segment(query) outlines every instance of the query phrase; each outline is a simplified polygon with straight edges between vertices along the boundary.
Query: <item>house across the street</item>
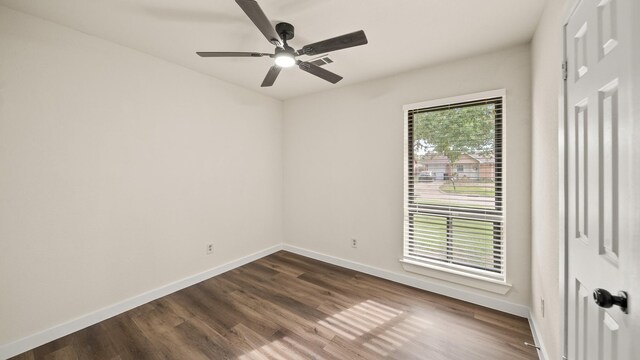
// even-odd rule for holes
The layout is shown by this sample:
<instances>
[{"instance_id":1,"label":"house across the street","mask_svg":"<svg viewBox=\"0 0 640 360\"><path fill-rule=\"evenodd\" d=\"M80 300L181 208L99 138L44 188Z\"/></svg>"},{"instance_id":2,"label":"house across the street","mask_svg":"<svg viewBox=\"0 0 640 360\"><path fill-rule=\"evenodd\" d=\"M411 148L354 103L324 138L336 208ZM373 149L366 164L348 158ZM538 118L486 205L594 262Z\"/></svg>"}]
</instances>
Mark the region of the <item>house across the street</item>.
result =
<instances>
[{"instance_id":1,"label":"house across the street","mask_svg":"<svg viewBox=\"0 0 640 360\"><path fill-rule=\"evenodd\" d=\"M419 172L427 171L433 173L435 180L447 180L452 176L457 176L458 179L481 180L494 180L495 166L495 158L491 156L472 155L466 154L461 155L458 160L451 164L448 157L444 155L427 155L417 160L416 171Z\"/></svg>"}]
</instances>

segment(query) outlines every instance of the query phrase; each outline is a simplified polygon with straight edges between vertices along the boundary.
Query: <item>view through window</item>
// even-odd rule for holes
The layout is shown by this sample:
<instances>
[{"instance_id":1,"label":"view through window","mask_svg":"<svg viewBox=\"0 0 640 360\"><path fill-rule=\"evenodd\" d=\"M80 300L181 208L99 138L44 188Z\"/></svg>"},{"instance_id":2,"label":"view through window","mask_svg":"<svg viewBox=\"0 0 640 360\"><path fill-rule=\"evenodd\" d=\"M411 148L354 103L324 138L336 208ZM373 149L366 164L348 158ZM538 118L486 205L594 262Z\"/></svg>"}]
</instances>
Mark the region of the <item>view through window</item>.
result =
<instances>
[{"instance_id":1,"label":"view through window","mask_svg":"<svg viewBox=\"0 0 640 360\"><path fill-rule=\"evenodd\" d=\"M484 99L412 108L407 111L407 130L406 168L404 259L426 264L433 264L504 280L505 245L504 241L502 139L503 96Z\"/></svg>"}]
</instances>

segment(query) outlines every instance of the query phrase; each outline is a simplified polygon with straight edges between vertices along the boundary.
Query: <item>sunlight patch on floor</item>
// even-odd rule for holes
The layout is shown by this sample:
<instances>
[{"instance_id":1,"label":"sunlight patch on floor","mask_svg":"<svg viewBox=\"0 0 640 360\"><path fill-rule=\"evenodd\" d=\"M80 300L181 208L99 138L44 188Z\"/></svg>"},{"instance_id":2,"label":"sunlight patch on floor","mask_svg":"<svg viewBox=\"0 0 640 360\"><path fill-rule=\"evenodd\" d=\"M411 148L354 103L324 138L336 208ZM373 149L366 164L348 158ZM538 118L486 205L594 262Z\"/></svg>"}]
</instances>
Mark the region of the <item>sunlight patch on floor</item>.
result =
<instances>
[{"instance_id":1,"label":"sunlight patch on floor","mask_svg":"<svg viewBox=\"0 0 640 360\"><path fill-rule=\"evenodd\" d=\"M370 300L367 300L335 314L325 319L318 322L320 325L324 326L349 340L354 340L358 337L370 332L374 329L391 320L402 313L402 312ZM376 314L373 316L369 315L372 313Z\"/></svg>"},{"instance_id":2,"label":"sunlight patch on floor","mask_svg":"<svg viewBox=\"0 0 640 360\"><path fill-rule=\"evenodd\" d=\"M415 316L371 300L367 300L317 322L333 331L338 335L352 341L360 341L363 346L381 356L386 356L399 349L413 338L427 329L431 323Z\"/></svg>"},{"instance_id":3,"label":"sunlight patch on floor","mask_svg":"<svg viewBox=\"0 0 640 360\"><path fill-rule=\"evenodd\" d=\"M321 359L322 357L311 350L305 347L290 337L286 336L238 357L238 360L279 359L289 360L298 359L308 359L310 358Z\"/></svg>"},{"instance_id":4,"label":"sunlight patch on floor","mask_svg":"<svg viewBox=\"0 0 640 360\"><path fill-rule=\"evenodd\" d=\"M361 345L370 351L381 356L387 356L407 344L410 340L428 329L431 323L415 316L371 300L367 300L349 308L336 313L318 322L318 324L332 331L338 336ZM273 358L280 359L291 359L312 358L321 359L322 357L290 337L285 336L239 357L240 360Z\"/></svg>"}]
</instances>

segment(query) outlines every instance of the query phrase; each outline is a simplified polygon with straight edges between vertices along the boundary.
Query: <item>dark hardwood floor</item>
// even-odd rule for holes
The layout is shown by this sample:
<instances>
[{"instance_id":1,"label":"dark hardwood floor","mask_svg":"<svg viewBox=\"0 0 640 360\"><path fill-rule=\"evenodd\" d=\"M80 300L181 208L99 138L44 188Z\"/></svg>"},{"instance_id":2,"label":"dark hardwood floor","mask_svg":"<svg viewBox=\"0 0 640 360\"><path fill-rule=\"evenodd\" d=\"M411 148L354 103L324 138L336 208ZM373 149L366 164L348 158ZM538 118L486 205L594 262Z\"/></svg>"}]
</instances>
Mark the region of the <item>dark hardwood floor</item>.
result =
<instances>
[{"instance_id":1,"label":"dark hardwood floor","mask_svg":"<svg viewBox=\"0 0 640 360\"><path fill-rule=\"evenodd\" d=\"M147 304L17 356L15 359L367 359L538 359L535 350L524 346L523 341L533 342L527 320L395 283L286 252L281 251Z\"/></svg>"}]
</instances>

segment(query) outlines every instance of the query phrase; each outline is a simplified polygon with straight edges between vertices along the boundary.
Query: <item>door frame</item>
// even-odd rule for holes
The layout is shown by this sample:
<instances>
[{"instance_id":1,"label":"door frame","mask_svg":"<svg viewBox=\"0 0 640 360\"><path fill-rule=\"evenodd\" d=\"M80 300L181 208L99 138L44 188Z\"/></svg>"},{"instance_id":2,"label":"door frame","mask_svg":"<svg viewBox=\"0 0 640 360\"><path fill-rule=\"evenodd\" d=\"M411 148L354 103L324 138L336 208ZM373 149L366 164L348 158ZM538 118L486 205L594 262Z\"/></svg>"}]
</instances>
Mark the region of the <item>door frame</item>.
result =
<instances>
[{"instance_id":1,"label":"door frame","mask_svg":"<svg viewBox=\"0 0 640 360\"><path fill-rule=\"evenodd\" d=\"M560 199L559 204L559 239L561 239L559 246L559 274L560 314L561 352L562 359L567 359L568 349L568 274L568 244L569 240L567 211L568 207L568 170L567 166L568 162L568 152L566 147L568 143L567 132L569 118L567 101L568 95L567 79L562 79L562 89L559 100L559 118L560 120L558 126L559 155L558 159L559 163L559 195ZM561 64L567 64L567 51L568 49L566 29L570 19L582 1L583 0L566 0L563 12L562 21L562 44L563 44Z\"/></svg>"}]
</instances>

